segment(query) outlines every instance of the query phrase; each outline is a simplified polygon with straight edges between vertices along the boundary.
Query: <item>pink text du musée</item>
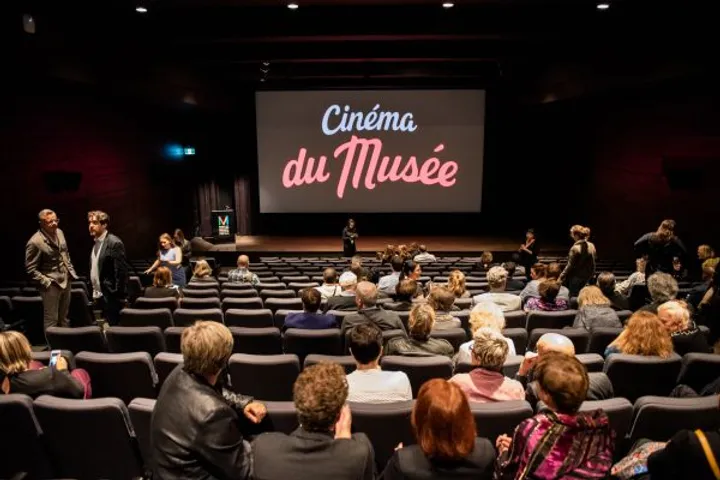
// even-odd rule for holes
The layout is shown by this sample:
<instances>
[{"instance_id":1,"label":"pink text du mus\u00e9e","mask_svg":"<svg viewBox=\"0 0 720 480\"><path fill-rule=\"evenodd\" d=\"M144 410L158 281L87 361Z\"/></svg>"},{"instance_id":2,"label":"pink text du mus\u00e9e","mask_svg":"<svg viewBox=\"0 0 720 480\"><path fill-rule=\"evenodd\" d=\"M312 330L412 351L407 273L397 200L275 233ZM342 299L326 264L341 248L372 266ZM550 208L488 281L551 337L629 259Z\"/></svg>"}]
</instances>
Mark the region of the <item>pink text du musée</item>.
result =
<instances>
[{"instance_id":1,"label":"pink text du mus\u00e9e","mask_svg":"<svg viewBox=\"0 0 720 480\"><path fill-rule=\"evenodd\" d=\"M350 139L336 148L333 153L334 160L343 160L342 170L339 178L336 191L338 198L342 199L349 181L353 189L365 188L372 191L378 183L392 182L421 183L427 185L438 185L445 188L454 186L459 167L455 161L442 161L434 155L420 164L414 154L405 160L402 155L383 155L383 141L378 138L362 138L353 134ZM327 136L350 132L375 132L384 131L410 135L418 130L411 113L403 113L388 111L381 111L379 104L368 112L352 111L347 104L342 108L338 105L333 105L326 109L321 122L322 133ZM288 161L283 168L282 183L285 188L292 188L315 183L323 183L330 180L330 174L327 170L327 155L317 157L309 156L306 148L300 147L297 157ZM444 150L444 145L440 142L433 150L433 154L438 154Z\"/></svg>"}]
</instances>

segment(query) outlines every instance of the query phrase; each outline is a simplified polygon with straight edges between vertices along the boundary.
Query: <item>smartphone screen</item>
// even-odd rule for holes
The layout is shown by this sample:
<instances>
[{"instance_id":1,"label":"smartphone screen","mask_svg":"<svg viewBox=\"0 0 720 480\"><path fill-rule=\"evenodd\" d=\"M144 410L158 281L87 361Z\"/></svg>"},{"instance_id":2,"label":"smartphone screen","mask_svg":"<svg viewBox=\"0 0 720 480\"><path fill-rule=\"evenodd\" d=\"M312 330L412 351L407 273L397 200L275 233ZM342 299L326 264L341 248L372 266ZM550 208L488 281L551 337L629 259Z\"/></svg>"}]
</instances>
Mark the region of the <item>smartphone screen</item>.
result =
<instances>
[{"instance_id":1,"label":"smartphone screen","mask_svg":"<svg viewBox=\"0 0 720 480\"><path fill-rule=\"evenodd\" d=\"M52 368L56 367L58 359L61 355L61 350L52 350L49 362L49 366Z\"/></svg>"}]
</instances>

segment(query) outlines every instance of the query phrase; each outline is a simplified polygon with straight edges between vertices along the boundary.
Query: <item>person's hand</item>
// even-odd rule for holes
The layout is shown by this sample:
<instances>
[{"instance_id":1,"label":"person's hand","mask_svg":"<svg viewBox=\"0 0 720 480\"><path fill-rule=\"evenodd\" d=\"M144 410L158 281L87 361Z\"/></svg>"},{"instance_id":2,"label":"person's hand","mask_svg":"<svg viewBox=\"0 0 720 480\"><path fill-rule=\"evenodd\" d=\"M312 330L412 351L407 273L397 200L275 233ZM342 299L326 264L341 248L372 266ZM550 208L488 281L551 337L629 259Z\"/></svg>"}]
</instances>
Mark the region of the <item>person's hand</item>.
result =
<instances>
[{"instance_id":1,"label":"person's hand","mask_svg":"<svg viewBox=\"0 0 720 480\"><path fill-rule=\"evenodd\" d=\"M499 436L496 440L496 448L499 454L502 454L510 448L512 442L512 438L504 434Z\"/></svg>"},{"instance_id":2,"label":"person's hand","mask_svg":"<svg viewBox=\"0 0 720 480\"><path fill-rule=\"evenodd\" d=\"M261 422L267 414L267 410L265 406L261 403L257 402L251 402L244 408L243 412L246 417L253 423L257 424Z\"/></svg>"},{"instance_id":3,"label":"person's hand","mask_svg":"<svg viewBox=\"0 0 720 480\"><path fill-rule=\"evenodd\" d=\"M67 361L63 356L59 356L58 358L57 356L57 360L55 368L58 370L68 370L68 365Z\"/></svg>"},{"instance_id":4,"label":"person's hand","mask_svg":"<svg viewBox=\"0 0 720 480\"><path fill-rule=\"evenodd\" d=\"M350 408L347 404L343 406L340 415L335 425L335 439L350 439L352 434L351 433L352 417Z\"/></svg>"},{"instance_id":5,"label":"person's hand","mask_svg":"<svg viewBox=\"0 0 720 480\"><path fill-rule=\"evenodd\" d=\"M397 451L403 448L404 448L404 446L402 442L400 442L395 448L394 450Z\"/></svg>"},{"instance_id":6,"label":"person's hand","mask_svg":"<svg viewBox=\"0 0 720 480\"><path fill-rule=\"evenodd\" d=\"M522 376L527 376L528 373L538 361L538 355L533 352L527 352L521 364L519 369L518 374Z\"/></svg>"},{"instance_id":7,"label":"person's hand","mask_svg":"<svg viewBox=\"0 0 720 480\"><path fill-rule=\"evenodd\" d=\"M150 274L152 270L148 268L148 269L143 272L143 274Z\"/></svg>"}]
</instances>

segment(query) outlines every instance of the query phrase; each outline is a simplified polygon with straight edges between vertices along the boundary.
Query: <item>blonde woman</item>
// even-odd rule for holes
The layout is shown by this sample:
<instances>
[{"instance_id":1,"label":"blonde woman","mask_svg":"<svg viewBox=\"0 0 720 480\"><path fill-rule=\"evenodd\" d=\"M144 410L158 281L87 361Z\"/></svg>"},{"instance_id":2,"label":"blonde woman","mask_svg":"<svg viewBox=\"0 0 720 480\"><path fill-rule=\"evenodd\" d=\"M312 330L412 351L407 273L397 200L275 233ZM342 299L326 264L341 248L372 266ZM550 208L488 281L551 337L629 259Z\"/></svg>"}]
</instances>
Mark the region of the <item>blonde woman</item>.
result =
<instances>
[{"instance_id":1,"label":"blonde woman","mask_svg":"<svg viewBox=\"0 0 720 480\"><path fill-rule=\"evenodd\" d=\"M662 304L658 307L658 316L665 327L670 334L675 352L682 356L688 353L710 353L710 349L705 334L699 330L691 319L689 310L684 302L678 301L669 301Z\"/></svg>"},{"instance_id":2,"label":"blonde woman","mask_svg":"<svg viewBox=\"0 0 720 480\"><path fill-rule=\"evenodd\" d=\"M705 244L699 246L697 252L698 257L701 262L703 268L709 267L715 269L717 268L718 262L720 262L720 258L717 257L713 248L709 245Z\"/></svg>"},{"instance_id":3,"label":"blonde woman","mask_svg":"<svg viewBox=\"0 0 720 480\"><path fill-rule=\"evenodd\" d=\"M580 291L578 299L579 308L572 327L581 327L591 331L595 328L602 327L613 327L620 328L622 325L616 312L612 309L610 301L597 286L586 286Z\"/></svg>"},{"instance_id":4,"label":"blonde woman","mask_svg":"<svg viewBox=\"0 0 720 480\"><path fill-rule=\"evenodd\" d=\"M439 338L431 338L430 334L435 324L435 312L432 307L426 304L421 304L415 306L410 313L408 322L409 332L408 337L396 337L391 339L388 344L387 351L387 355L427 356L442 355L452 357L454 353L453 347L447 340Z\"/></svg>"},{"instance_id":5,"label":"blonde woman","mask_svg":"<svg viewBox=\"0 0 720 480\"><path fill-rule=\"evenodd\" d=\"M628 296L635 285L644 285L646 282L646 277L645 273L647 264L647 261L644 257L636 258L636 271L630 275L627 279L622 282L617 283L615 287L615 291L623 295Z\"/></svg>"},{"instance_id":6,"label":"blonde woman","mask_svg":"<svg viewBox=\"0 0 720 480\"><path fill-rule=\"evenodd\" d=\"M673 352L673 343L670 334L658 316L653 313L645 311L638 311L630 317L625 328L621 333L605 350L605 356L615 353L648 356L657 356L663 358L669 358Z\"/></svg>"},{"instance_id":7,"label":"blonde woman","mask_svg":"<svg viewBox=\"0 0 720 480\"><path fill-rule=\"evenodd\" d=\"M192 282L211 282L213 283L217 281L212 275L212 270L210 266L206 260L198 260L195 265L193 272Z\"/></svg>"},{"instance_id":8,"label":"blonde woman","mask_svg":"<svg viewBox=\"0 0 720 480\"><path fill-rule=\"evenodd\" d=\"M587 227L580 225L574 225L570 230L570 235L574 242L569 252L567 265L559 277L559 281L567 286L571 297L577 296L581 290L593 276L595 271L596 248L589 240L591 230Z\"/></svg>"},{"instance_id":9,"label":"blonde woman","mask_svg":"<svg viewBox=\"0 0 720 480\"><path fill-rule=\"evenodd\" d=\"M466 288L466 279L465 275L462 271L458 270L453 270L448 277L447 287L455 296L455 298L470 298L471 294Z\"/></svg>"},{"instance_id":10,"label":"blonde woman","mask_svg":"<svg viewBox=\"0 0 720 480\"><path fill-rule=\"evenodd\" d=\"M164 232L159 238L159 249L157 253L157 258L151 267L143 273L147 274L151 273L159 267L164 266L170 269L172 275L173 283L179 287L184 287L187 281L184 269L182 268L183 256L181 247L175 245L171 236Z\"/></svg>"},{"instance_id":11,"label":"blonde woman","mask_svg":"<svg viewBox=\"0 0 720 480\"><path fill-rule=\"evenodd\" d=\"M81 399L91 397L90 375L84 369L76 369L69 373L66 358L58 357L56 365L52 367L43 367L40 363L32 361L31 347L26 337L21 333L14 331L0 332L0 370L9 379L9 392L24 394L34 398L47 394L59 397Z\"/></svg>"},{"instance_id":12,"label":"blonde woman","mask_svg":"<svg viewBox=\"0 0 720 480\"><path fill-rule=\"evenodd\" d=\"M474 338L474 334L481 329L490 329L502 335L502 331L505 327L505 320L503 312L496 304L486 302L475 305L470 314L469 325L471 333ZM458 362L469 362L473 359L471 353L474 342L474 340L461 344L455 360ZM508 356L514 356L517 354L514 344L510 338L503 337L508 346Z\"/></svg>"}]
</instances>

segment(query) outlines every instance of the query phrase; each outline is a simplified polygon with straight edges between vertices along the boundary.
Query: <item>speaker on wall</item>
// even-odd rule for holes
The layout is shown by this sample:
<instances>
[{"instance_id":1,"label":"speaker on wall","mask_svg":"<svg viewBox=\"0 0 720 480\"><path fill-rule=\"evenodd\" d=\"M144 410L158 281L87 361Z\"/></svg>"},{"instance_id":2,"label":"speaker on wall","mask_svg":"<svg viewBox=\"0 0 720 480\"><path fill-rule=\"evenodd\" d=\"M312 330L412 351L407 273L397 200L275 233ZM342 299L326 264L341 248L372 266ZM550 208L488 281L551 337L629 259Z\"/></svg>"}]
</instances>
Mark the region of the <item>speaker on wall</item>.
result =
<instances>
[{"instance_id":1,"label":"speaker on wall","mask_svg":"<svg viewBox=\"0 0 720 480\"><path fill-rule=\"evenodd\" d=\"M82 178L82 173L77 171L48 171L43 173L43 181L46 190L50 193L66 193L78 191Z\"/></svg>"}]
</instances>

